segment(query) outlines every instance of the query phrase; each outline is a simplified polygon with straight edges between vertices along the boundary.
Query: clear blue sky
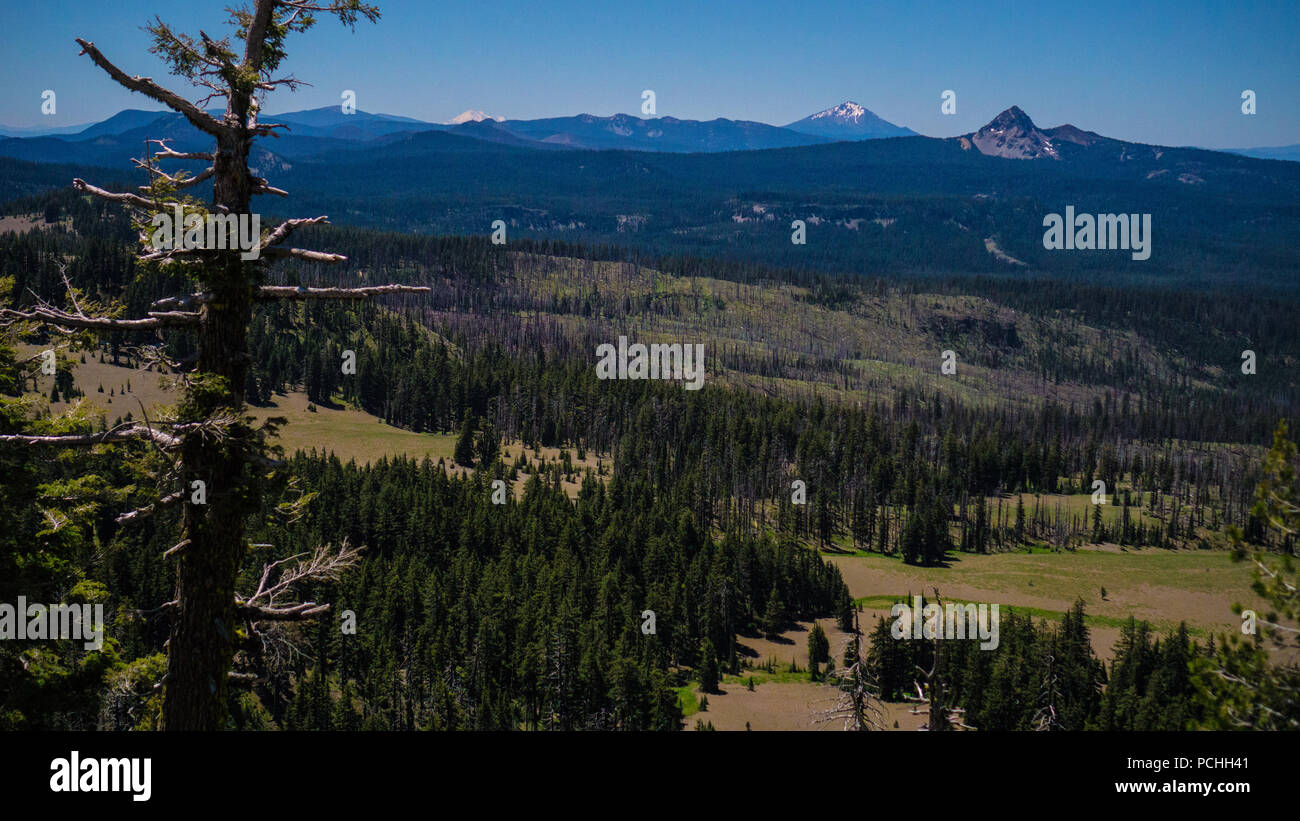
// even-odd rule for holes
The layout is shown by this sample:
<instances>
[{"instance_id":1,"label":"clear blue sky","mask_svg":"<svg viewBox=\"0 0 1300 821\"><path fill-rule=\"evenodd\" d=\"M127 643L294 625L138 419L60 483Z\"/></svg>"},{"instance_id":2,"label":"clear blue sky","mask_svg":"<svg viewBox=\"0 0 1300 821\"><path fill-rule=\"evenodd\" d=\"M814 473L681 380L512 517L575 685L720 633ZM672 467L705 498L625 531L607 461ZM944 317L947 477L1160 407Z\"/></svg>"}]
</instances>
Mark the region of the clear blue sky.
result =
<instances>
[{"instance_id":1,"label":"clear blue sky","mask_svg":"<svg viewBox=\"0 0 1300 821\"><path fill-rule=\"evenodd\" d=\"M696 119L723 117L783 124L850 98L889 120L938 137L973 131L1009 105L1018 104L1042 127L1067 122L1114 137L1158 144L1244 147L1300 143L1300 1L1283 2L969 2L767 2L518 2L507 0L467 3L389 0L378 25L359 24L354 34L331 19L289 44L288 70L315 86L271 96L270 112L337 105L342 89L354 89L360 109L444 122L468 107L511 118L640 112L641 89L655 89L659 114ZM156 108L145 99L120 89L85 57L78 57L75 35L91 40L128 72L168 79L139 28L157 12L182 31L220 33L225 0L204 3L149 0L77 0L24 3L5 0L0 35L0 123L13 126L66 125L98 121L123 108ZM940 115L940 93L947 88L958 92L956 116ZM1240 114L1240 94L1248 87L1259 95L1255 117ZM57 115L39 114L43 89L57 92Z\"/></svg>"}]
</instances>

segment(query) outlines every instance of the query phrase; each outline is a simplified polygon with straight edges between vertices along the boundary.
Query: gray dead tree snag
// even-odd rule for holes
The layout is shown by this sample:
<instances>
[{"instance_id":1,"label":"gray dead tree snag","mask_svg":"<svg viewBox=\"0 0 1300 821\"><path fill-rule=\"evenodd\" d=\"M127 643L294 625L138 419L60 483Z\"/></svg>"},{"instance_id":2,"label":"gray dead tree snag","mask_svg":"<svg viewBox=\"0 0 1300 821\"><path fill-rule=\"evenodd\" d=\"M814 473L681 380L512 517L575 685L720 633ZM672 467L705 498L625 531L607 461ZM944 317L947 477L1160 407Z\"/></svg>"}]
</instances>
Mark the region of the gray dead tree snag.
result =
<instances>
[{"instance_id":1,"label":"gray dead tree snag","mask_svg":"<svg viewBox=\"0 0 1300 821\"><path fill-rule=\"evenodd\" d=\"M915 696L905 695L905 699L915 705L910 712L914 715L920 715L922 707L926 708L927 721L918 729L926 731L946 731L955 729L972 730L977 728L965 724L965 708L947 706L941 630L936 629L932 642L933 650L932 662L928 671L917 664L916 669L920 675L918 680L914 680ZM933 587L935 600L941 615L943 611L943 603L938 589Z\"/></svg>"},{"instance_id":2,"label":"gray dead tree snag","mask_svg":"<svg viewBox=\"0 0 1300 821\"><path fill-rule=\"evenodd\" d=\"M319 15L332 16L352 28L358 19L378 20L379 10L358 0L256 0L252 6L229 9L232 36L183 35L158 19L146 27L154 42L150 50L164 60L173 74L208 92L197 104L145 77L128 75L87 40L77 39L83 53L120 85L170 107L215 142L211 152L176 152L159 142L159 151L139 163L151 176L142 193L110 192L79 179L72 184L85 193L122 204L136 215L142 247L141 264L178 265L199 288L199 294L166 300L144 319L84 315L70 286L71 312L42 303L27 311L5 310L1 315L10 323L41 325L56 332L185 329L197 334L197 360L185 376L176 418L75 437L0 436L0 444L78 446L139 439L166 453L169 467L159 486L182 484L186 496L171 494L121 517L128 524L168 504L182 504L182 536L169 553L177 556L176 598L159 610L172 618L163 686L162 727L171 730L215 730L228 726L227 695L238 624L311 618L329 605L284 605L285 585L240 598L234 586L246 553L245 523L265 491L284 479L266 441L274 426L253 427L243 399L250 360L246 338L253 304L264 299L359 299L381 294L428 292L428 288L394 285L365 288L286 288L262 284L268 260L287 258L336 263L344 257L284 245L298 228L328 221L325 216L287 220L256 237L256 251L207 242L178 244L150 242L150 227L158 215L177 213L253 223L252 197L286 194L249 169L253 141L286 126L258 121L264 94L280 87L295 88L301 82L292 77L275 78L289 34L307 31ZM330 576L355 559L356 550L346 549L314 557L293 580ZM209 164L198 174L166 173L156 165L160 159L201 161ZM212 181L212 198L206 206L182 192L203 181ZM188 499L188 489L195 480L205 483L203 504ZM211 114L204 107L217 97L226 101L224 116Z\"/></svg>"},{"instance_id":3,"label":"gray dead tree snag","mask_svg":"<svg viewBox=\"0 0 1300 821\"><path fill-rule=\"evenodd\" d=\"M838 672L838 687L840 693L834 705L817 713L814 718L814 723L841 722L845 731L868 731L885 729L885 717L880 705L879 687L869 672L869 665L862 651L863 635L860 628L858 617L855 612L854 625L843 656L844 667Z\"/></svg>"}]
</instances>

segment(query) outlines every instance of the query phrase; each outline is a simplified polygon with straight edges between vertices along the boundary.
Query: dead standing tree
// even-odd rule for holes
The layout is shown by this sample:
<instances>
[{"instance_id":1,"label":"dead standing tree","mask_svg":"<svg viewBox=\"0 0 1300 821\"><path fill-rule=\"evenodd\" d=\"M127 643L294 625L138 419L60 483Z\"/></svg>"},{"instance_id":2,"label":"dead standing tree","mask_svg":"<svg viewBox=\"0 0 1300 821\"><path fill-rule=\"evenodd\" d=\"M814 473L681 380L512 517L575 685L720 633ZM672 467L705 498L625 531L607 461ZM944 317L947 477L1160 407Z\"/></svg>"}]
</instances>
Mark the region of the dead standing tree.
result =
<instances>
[{"instance_id":1,"label":"dead standing tree","mask_svg":"<svg viewBox=\"0 0 1300 821\"><path fill-rule=\"evenodd\" d=\"M171 72L210 93L197 104L145 77L128 75L86 40L76 39L85 54L119 84L170 107L215 142L212 152L179 153L165 147L141 164L152 176L144 194L109 192L77 179L77 189L128 206L138 215L145 263L182 265L200 292L163 301L145 318L131 319L86 315L69 286L70 311L41 302L27 310L3 310L9 323L40 325L57 333L189 329L197 335L197 360L183 381L182 395L174 419L125 425L100 434L0 436L0 444L65 447L140 440L168 457L162 484L183 482L184 493L168 493L154 503L118 517L120 522L135 521L168 504L183 503L179 544L167 552L178 557L175 600L160 608L172 617L163 690L162 727L169 730L212 730L226 727L228 682L235 650L236 624L309 618L323 609L313 603L291 606L236 594L236 579L248 549L244 525L279 466L267 456L266 427L255 429L245 411L244 396L249 360L246 335L254 302L260 299L362 298L378 294L429 290L402 286L308 289L263 286L266 261L285 257L335 263L344 257L286 246L296 228L326 221L325 217L287 220L256 237L258 258L244 259L239 248L150 243L145 225L178 204L188 211L204 211L179 192L210 179L213 195L205 217L252 219L251 198L264 194L287 195L249 169L253 141L286 126L259 122L258 115L264 93L283 86L292 90L301 82L292 77L272 78L283 59L286 36L310 29L318 14L333 16L352 28L358 19L378 20L379 10L358 0L256 0L253 6L229 10L234 40L179 34L158 19L146 28L153 40L151 51L166 60ZM209 167L195 175L165 173L155 166L155 159L204 160ZM206 484L204 504L193 503L188 490L195 479ZM210 115L204 106L215 97L226 99L225 116ZM337 562L325 562L322 575L338 571ZM355 553L343 550L343 563Z\"/></svg>"},{"instance_id":2,"label":"dead standing tree","mask_svg":"<svg viewBox=\"0 0 1300 821\"><path fill-rule=\"evenodd\" d=\"M814 724L838 720L846 731L885 730L885 717L880 705L880 691L878 685L869 672L867 660L863 657L862 648L863 635L855 612L853 628L843 656L844 667L838 672L840 694L834 706L817 714L814 719Z\"/></svg>"},{"instance_id":3,"label":"dead standing tree","mask_svg":"<svg viewBox=\"0 0 1300 821\"><path fill-rule=\"evenodd\" d=\"M947 731L956 728L967 730L976 729L965 723L965 708L947 706L943 666L942 633L941 627L943 604L938 588L932 588L940 617L932 640L933 650L932 662L929 670L915 665L921 677L913 682L917 695L904 694L905 700L915 705L910 712L914 715L922 715L921 707L926 708L927 722L917 729L928 731Z\"/></svg>"}]
</instances>

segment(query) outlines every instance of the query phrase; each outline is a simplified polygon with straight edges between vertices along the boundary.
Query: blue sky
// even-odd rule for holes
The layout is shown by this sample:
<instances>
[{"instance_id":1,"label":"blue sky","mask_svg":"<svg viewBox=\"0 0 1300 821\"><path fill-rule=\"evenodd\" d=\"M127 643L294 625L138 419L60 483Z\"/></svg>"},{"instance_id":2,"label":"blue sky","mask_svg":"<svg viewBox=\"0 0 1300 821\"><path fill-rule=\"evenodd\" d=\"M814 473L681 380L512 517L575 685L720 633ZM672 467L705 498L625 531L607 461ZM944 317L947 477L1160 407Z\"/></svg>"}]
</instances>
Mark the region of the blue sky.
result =
<instances>
[{"instance_id":1,"label":"blue sky","mask_svg":"<svg viewBox=\"0 0 1300 821\"><path fill-rule=\"evenodd\" d=\"M271 112L338 104L343 88L356 91L358 108L442 122L471 107L509 118L640 112L642 89L656 90L658 115L697 119L724 117L782 124L851 98L888 120L936 137L973 131L1009 105L1018 104L1042 127L1071 123L1109 136L1157 144L1244 147L1300 143L1300 2L1285 2L959 2L682 2L598 3L493 1L472 3L389 0L378 25L359 24L354 34L331 19L291 43L287 69L314 86L275 94L267 103ZM183 31L221 33L224 2L186 2L75 0L23 4L5 0L0 35L0 124L55 126L98 121L123 108L157 108L142 97L123 91L77 51L76 35L90 40L129 73L168 79L140 27L157 13ZM957 91L957 115L940 114L940 95L945 88ZM1257 93L1257 115L1241 114L1241 92L1248 87ZM57 115L41 116L41 92L56 90Z\"/></svg>"}]
</instances>

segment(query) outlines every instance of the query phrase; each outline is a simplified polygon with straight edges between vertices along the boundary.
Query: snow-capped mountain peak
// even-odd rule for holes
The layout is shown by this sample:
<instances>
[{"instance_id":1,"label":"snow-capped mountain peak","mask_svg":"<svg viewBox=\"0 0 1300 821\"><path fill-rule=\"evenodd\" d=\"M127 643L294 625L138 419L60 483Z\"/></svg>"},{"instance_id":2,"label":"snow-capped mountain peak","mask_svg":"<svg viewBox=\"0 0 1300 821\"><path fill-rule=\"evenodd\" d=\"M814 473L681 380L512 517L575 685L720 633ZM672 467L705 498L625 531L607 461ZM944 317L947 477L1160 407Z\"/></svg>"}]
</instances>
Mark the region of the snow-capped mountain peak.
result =
<instances>
[{"instance_id":1,"label":"snow-capped mountain peak","mask_svg":"<svg viewBox=\"0 0 1300 821\"><path fill-rule=\"evenodd\" d=\"M469 109L454 117L449 123L453 125L457 125L468 122L481 122L487 120L492 120L498 122L503 122L505 118L491 116L480 110Z\"/></svg>"},{"instance_id":2,"label":"snow-capped mountain peak","mask_svg":"<svg viewBox=\"0 0 1300 821\"><path fill-rule=\"evenodd\" d=\"M859 103L852 101L847 101L790 124L784 127L798 132L836 140L857 140L901 136L913 136L915 132L884 120Z\"/></svg>"},{"instance_id":3,"label":"snow-capped mountain peak","mask_svg":"<svg viewBox=\"0 0 1300 821\"><path fill-rule=\"evenodd\" d=\"M845 122L860 123L864 116L871 113L864 106L852 101L846 101L838 105L812 115L807 119L818 120L830 119Z\"/></svg>"}]
</instances>

